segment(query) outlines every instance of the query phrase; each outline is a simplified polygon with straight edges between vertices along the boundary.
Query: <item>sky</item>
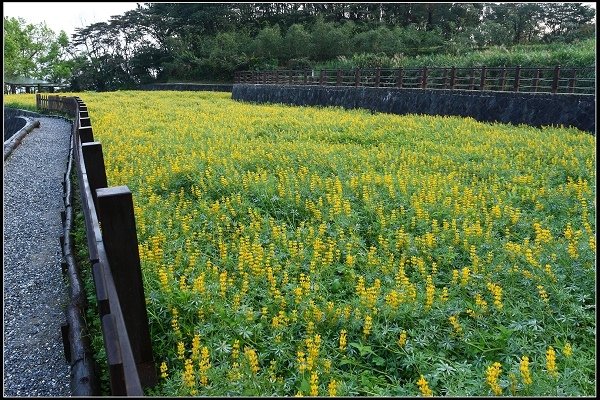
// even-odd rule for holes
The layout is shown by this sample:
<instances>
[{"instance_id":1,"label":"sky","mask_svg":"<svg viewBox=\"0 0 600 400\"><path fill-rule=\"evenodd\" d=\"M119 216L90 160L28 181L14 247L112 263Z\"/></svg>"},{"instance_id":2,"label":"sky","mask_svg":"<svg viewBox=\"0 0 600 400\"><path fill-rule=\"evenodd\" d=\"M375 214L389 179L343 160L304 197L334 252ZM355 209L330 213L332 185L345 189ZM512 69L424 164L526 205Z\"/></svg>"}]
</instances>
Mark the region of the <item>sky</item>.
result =
<instances>
[{"instance_id":1,"label":"sky","mask_svg":"<svg viewBox=\"0 0 600 400\"><path fill-rule=\"evenodd\" d=\"M48 27L57 33L64 30L70 38L77 27L85 27L96 22L106 22L114 15L120 15L129 10L136 9L137 3L133 2L74 2L70 3L64 2L3 2L4 14L5 17L22 17L26 22L36 24L45 21ZM595 10L596 2L591 3L582 3L592 6Z\"/></svg>"},{"instance_id":2,"label":"sky","mask_svg":"<svg viewBox=\"0 0 600 400\"><path fill-rule=\"evenodd\" d=\"M106 22L114 15L120 15L129 10L135 9L138 3L132 2L43 2L3 2L4 17L21 17L28 23L32 23L36 24L45 21L48 27L58 34L63 29L69 37L75 32L75 28L84 27L97 22Z\"/></svg>"}]
</instances>

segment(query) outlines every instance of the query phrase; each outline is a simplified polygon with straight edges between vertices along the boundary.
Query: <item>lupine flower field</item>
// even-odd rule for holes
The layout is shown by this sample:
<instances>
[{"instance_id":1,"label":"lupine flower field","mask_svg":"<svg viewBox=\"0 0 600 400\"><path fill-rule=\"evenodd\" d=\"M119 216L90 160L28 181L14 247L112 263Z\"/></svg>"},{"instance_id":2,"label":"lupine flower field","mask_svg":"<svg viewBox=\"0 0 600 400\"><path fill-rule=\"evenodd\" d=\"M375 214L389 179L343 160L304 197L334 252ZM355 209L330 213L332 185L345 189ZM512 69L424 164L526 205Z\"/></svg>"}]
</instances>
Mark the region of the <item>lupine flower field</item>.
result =
<instances>
[{"instance_id":1,"label":"lupine flower field","mask_svg":"<svg viewBox=\"0 0 600 400\"><path fill-rule=\"evenodd\" d=\"M479 123L470 118L375 114L367 111L251 104L232 101L230 93L126 91L78 94L88 105L96 139L102 143L110 186L127 185L133 193L140 254L159 384L147 394L166 396L589 396L595 395L596 333L596 224L595 136L574 129ZM8 100L34 102L33 96L17 95Z\"/></svg>"}]
</instances>

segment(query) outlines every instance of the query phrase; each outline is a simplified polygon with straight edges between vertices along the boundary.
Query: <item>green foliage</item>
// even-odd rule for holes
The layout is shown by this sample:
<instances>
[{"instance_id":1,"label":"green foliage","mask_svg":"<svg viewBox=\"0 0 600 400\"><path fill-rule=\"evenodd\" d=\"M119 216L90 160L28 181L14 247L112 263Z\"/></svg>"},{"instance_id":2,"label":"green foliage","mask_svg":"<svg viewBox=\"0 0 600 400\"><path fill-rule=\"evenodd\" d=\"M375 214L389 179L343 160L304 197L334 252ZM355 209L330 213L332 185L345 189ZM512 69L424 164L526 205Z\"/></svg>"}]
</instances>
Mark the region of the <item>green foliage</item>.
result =
<instances>
[{"instance_id":1,"label":"green foliage","mask_svg":"<svg viewBox=\"0 0 600 400\"><path fill-rule=\"evenodd\" d=\"M23 20L5 18L5 73L26 75L70 82L74 91L91 89L101 91L135 88L144 83L190 81L215 82L232 82L235 71L286 68L348 68L369 66L478 65L538 65L591 66L595 61L595 51L588 45L583 51L579 44L589 40L595 42L594 10L579 3L239 3L145 3L136 9L77 30L70 44L65 34L56 35L43 25L26 25ZM545 48L520 50L519 46L540 43L554 45L565 43L573 46L545 54Z\"/></svg>"},{"instance_id":2,"label":"green foliage","mask_svg":"<svg viewBox=\"0 0 600 400\"><path fill-rule=\"evenodd\" d=\"M58 35L44 24L27 24L22 18L4 17L4 77L16 76L48 80L58 83L64 82L70 75L72 65L66 58L67 54L68 38L63 30Z\"/></svg>"},{"instance_id":3,"label":"green foliage","mask_svg":"<svg viewBox=\"0 0 600 400\"><path fill-rule=\"evenodd\" d=\"M335 60L317 64L315 69L346 69L375 67L379 66L383 68L416 67L430 66L437 67L473 67L482 66L495 67L521 65L525 66L532 65L543 67L552 67L559 65L566 67L595 67L595 38L582 41L570 44L558 43L548 44L520 45L509 48L502 46L495 46L482 50L474 50L457 55L451 54L429 54L410 57L399 54L391 56L382 53L376 54L371 53L355 54L350 57L339 57Z\"/></svg>"}]
</instances>

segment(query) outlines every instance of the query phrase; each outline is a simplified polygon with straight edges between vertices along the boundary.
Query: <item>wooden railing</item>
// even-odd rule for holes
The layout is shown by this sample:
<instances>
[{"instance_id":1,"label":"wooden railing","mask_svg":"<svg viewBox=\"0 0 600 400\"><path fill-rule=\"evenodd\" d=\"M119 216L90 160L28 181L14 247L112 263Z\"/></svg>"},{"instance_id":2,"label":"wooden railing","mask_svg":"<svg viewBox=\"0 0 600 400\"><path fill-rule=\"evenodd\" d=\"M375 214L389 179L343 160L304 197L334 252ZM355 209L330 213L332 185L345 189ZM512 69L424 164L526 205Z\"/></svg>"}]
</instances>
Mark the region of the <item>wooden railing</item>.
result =
<instances>
[{"instance_id":1,"label":"wooden railing","mask_svg":"<svg viewBox=\"0 0 600 400\"><path fill-rule=\"evenodd\" d=\"M157 380L157 373L153 357L142 278L132 199L132 195L127 186L108 187L101 144L94 141L91 121L85 103L76 97L48 96L36 94L36 102L39 109L65 113L73 118L73 150L86 229L89 254L110 378L111 394L117 396L143 396L143 387L153 386Z\"/></svg>"},{"instance_id":2,"label":"wooden railing","mask_svg":"<svg viewBox=\"0 0 600 400\"><path fill-rule=\"evenodd\" d=\"M340 69L304 70L242 71L235 72L235 83L290 85L316 85L339 86L399 88L495 91L562 93L595 94L595 68L529 67L499 67L489 68L484 66L468 68L447 67L443 68L437 67L408 68L388 69L380 68L345 70Z\"/></svg>"}]
</instances>

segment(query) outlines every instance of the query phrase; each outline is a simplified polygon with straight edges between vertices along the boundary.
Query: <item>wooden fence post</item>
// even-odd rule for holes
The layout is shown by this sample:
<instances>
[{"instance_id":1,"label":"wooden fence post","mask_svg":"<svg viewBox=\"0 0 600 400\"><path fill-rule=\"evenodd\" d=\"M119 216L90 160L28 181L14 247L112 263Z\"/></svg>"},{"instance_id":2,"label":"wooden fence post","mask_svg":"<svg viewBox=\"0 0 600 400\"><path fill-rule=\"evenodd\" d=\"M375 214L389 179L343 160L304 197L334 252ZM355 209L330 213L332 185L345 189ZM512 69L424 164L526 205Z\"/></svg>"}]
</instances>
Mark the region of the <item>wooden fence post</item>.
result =
<instances>
[{"instance_id":1,"label":"wooden fence post","mask_svg":"<svg viewBox=\"0 0 600 400\"><path fill-rule=\"evenodd\" d=\"M519 65L518 64L515 68L515 74L513 90L516 92L520 91L519 90L520 76L521 70L521 66Z\"/></svg>"},{"instance_id":2,"label":"wooden fence post","mask_svg":"<svg viewBox=\"0 0 600 400\"><path fill-rule=\"evenodd\" d=\"M359 68L356 68L355 73L355 87L358 87L360 85L360 81L361 77L360 70Z\"/></svg>"},{"instance_id":3,"label":"wooden fence post","mask_svg":"<svg viewBox=\"0 0 600 400\"><path fill-rule=\"evenodd\" d=\"M504 90L505 81L506 77L506 68L503 66L501 70L501 74L499 82L499 90L502 91Z\"/></svg>"},{"instance_id":4,"label":"wooden fence post","mask_svg":"<svg viewBox=\"0 0 600 400\"><path fill-rule=\"evenodd\" d=\"M538 90L538 84L540 76L540 68L536 69L536 73L535 77L533 81L533 84L534 92L537 92Z\"/></svg>"},{"instance_id":5,"label":"wooden fence post","mask_svg":"<svg viewBox=\"0 0 600 400\"><path fill-rule=\"evenodd\" d=\"M102 237L111 271L124 317L128 335L142 386L153 386L157 380L157 373L153 358L141 269L131 190L124 186L97 189L98 219L101 225Z\"/></svg>"},{"instance_id":6,"label":"wooden fence post","mask_svg":"<svg viewBox=\"0 0 600 400\"><path fill-rule=\"evenodd\" d=\"M447 68L443 68L444 73L443 76L443 82L442 87L443 85L443 89L446 89L448 85L448 70Z\"/></svg>"},{"instance_id":7,"label":"wooden fence post","mask_svg":"<svg viewBox=\"0 0 600 400\"><path fill-rule=\"evenodd\" d=\"M427 67L423 67L422 72L421 87L422 89L426 89L427 87L427 71L428 73Z\"/></svg>"},{"instance_id":8,"label":"wooden fence post","mask_svg":"<svg viewBox=\"0 0 600 400\"><path fill-rule=\"evenodd\" d=\"M470 90L475 90L475 68L471 68L470 73L470 80L469 85Z\"/></svg>"},{"instance_id":9,"label":"wooden fence post","mask_svg":"<svg viewBox=\"0 0 600 400\"><path fill-rule=\"evenodd\" d=\"M569 91L570 93L574 93L575 84L576 80L576 69L573 69L573 73L572 77L569 81Z\"/></svg>"},{"instance_id":10,"label":"wooden fence post","mask_svg":"<svg viewBox=\"0 0 600 400\"><path fill-rule=\"evenodd\" d=\"M482 91L483 91L485 87L486 73L486 67L484 66L482 66L481 73L479 90Z\"/></svg>"},{"instance_id":11,"label":"wooden fence post","mask_svg":"<svg viewBox=\"0 0 600 400\"><path fill-rule=\"evenodd\" d=\"M552 85L552 93L557 93L558 89L559 80L560 76L560 65L557 65L554 70L554 73Z\"/></svg>"},{"instance_id":12,"label":"wooden fence post","mask_svg":"<svg viewBox=\"0 0 600 400\"><path fill-rule=\"evenodd\" d=\"M398 88L402 88L403 86L403 68L399 68L398 71L397 76L397 80L396 84Z\"/></svg>"},{"instance_id":13,"label":"wooden fence post","mask_svg":"<svg viewBox=\"0 0 600 400\"><path fill-rule=\"evenodd\" d=\"M97 201L96 189L108 187L101 143L99 142L88 142L81 144L81 148L86 170L89 185L96 209L98 208Z\"/></svg>"},{"instance_id":14,"label":"wooden fence post","mask_svg":"<svg viewBox=\"0 0 600 400\"><path fill-rule=\"evenodd\" d=\"M307 85L308 81L307 83L308 78L307 80L308 71L305 68L303 75L303 84L306 85Z\"/></svg>"},{"instance_id":15,"label":"wooden fence post","mask_svg":"<svg viewBox=\"0 0 600 400\"><path fill-rule=\"evenodd\" d=\"M376 68L375 81L375 87L379 87L380 85L381 71L380 67L378 67Z\"/></svg>"},{"instance_id":16,"label":"wooden fence post","mask_svg":"<svg viewBox=\"0 0 600 400\"><path fill-rule=\"evenodd\" d=\"M86 126L88 127L79 127L78 133L81 143L94 142L93 131L91 126Z\"/></svg>"},{"instance_id":17,"label":"wooden fence post","mask_svg":"<svg viewBox=\"0 0 600 400\"><path fill-rule=\"evenodd\" d=\"M326 74L324 70L321 70L320 73L319 81L319 85L324 85L325 83L325 74Z\"/></svg>"},{"instance_id":18,"label":"wooden fence post","mask_svg":"<svg viewBox=\"0 0 600 400\"><path fill-rule=\"evenodd\" d=\"M456 67L454 66L451 67L450 76L450 89L453 90L455 85L456 75Z\"/></svg>"}]
</instances>

